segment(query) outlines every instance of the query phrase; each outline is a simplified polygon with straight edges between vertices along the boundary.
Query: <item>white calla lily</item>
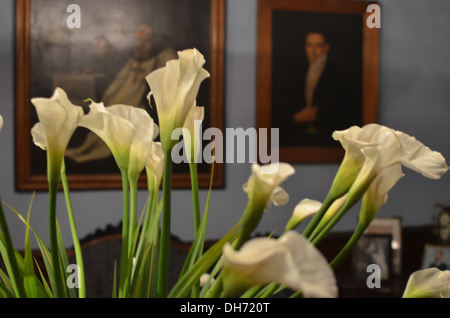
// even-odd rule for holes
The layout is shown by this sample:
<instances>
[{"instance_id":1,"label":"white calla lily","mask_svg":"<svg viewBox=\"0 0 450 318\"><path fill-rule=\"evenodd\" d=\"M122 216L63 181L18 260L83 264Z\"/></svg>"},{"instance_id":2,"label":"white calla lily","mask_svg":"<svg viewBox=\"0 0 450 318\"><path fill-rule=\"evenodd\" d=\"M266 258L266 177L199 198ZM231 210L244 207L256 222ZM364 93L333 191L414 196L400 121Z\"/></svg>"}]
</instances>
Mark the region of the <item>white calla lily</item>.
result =
<instances>
[{"instance_id":1,"label":"white calla lily","mask_svg":"<svg viewBox=\"0 0 450 318\"><path fill-rule=\"evenodd\" d=\"M34 144L39 147L43 150L47 150L47 142L45 136L44 130L42 124L38 122L32 127L31 132L32 137L33 141Z\"/></svg>"},{"instance_id":2,"label":"white calla lily","mask_svg":"<svg viewBox=\"0 0 450 318\"><path fill-rule=\"evenodd\" d=\"M164 153L160 142L153 142L151 150L150 155L147 160L145 165L147 176L149 183L149 187L157 189L160 185L163 174L164 162ZM154 184L151 183L153 179Z\"/></svg>"},{"instance_id":3,"label":"white calla lily","mask_svg":"<svg viewBox=\"0 0 450 318\"><path fill-rule=\"evenodd\" d=\"M0 132L1 132L3 125L4 121L2 116L0 114Z\"/></svg>"},{"instance_id":4,"label":"white calla lily","mask_svg":"<svg viewBox=\"0 0 450 318\"><path fill-rule=\"evenodd\" d=\"M371 178L375 177L383 169L396 163L400 163L406 167L424 175L426 178L436 179L440 178L447 170L445 159L439 152L433 151L414 138L402 132L377 124L369 124L362 127L362 128L355 126L343 131L334 131L333 138L340 141L346 152L346 156L343 161L343 169L342 173L349 181L344 183L352 183L368 159L370 161L371 169L366 169L365 173L370 174ZM344 178L340 178L337 183L342 183ZM345 165L347 159L349 164ZM348 178L349 174L353 177Z\"/></svg>"},{"instance_id":5,"label":"white calla lily","mask_svg":"<svg viewBox=\"0 0 450 318\"><path fill-rule=\"evenodd\" d=\"M165 152L170 150L176 142L171 139L172 131L177 128L181 128L184 124L189 112L194 104L202 81L210 76L208 72L203 67L205 60L202 54L197 49L189 49L178 52L178 59L167 62L166 66L156 70L149 74L146 78L151 90L149 97L153 96L156 104L160 128L161 140L163 148Z\"/></svg>"},{"instance_id":6,"label":"white calla lily","mask_svg":"<svg viewBox=\"0 0 450 318\"><path fill-rule=\"evenodd\" d=\"M411 274L409 278L402 297L405 298L450 298L450 271L448 270L442 271L436 268L428 268L426 269L419 270Z\"/></svg>"},{"instance_id":7,"label":"white calla lily","mask_svg":"<svg viewBox=\"0 0 450 318\"><path fill-rule=\"evenodd\" d=\"M320 221L314 230L312 236L313 236L320 232L328 223L341 209L344 205L347 199L347 194L346 194L341 197L337 199L328 207Z\"/></svg>"},{"instance_id":8,"label":"white calla lily","mask_svg":"<svg viewBox=\"0 0 450 318\"><path fill-rule=\"evenodd\" d=\"M338 291L334 274L325 258L306 238L294 231L288 231L278 239L268 238L259 238L253 239L244 244L240 250L236 251L228 244L224 246L223 253L224 260L223 265L223 284L225 297L235 297L254 285L276 283L301 292L304 297L311 297L324 298L337 297Z\"/></svg>"},{"instance_id":9,"label":"white calla lily","mask_svg":"<svg viewBox=\"0 0 450 318\"><path fill-rule=\"evenodd\" d=\"M204 119L204 107L194 105L188 113L183 126L183 137L186 151L189 162L196 162L201 150L202 141L201 138L201 123Z\"/></svg>"},{"instance_id":10,"label":"white calla lily","mask_svg":"<svg viewBox=\"0 0 450 318\"><path fill-rule=\"evenodd\" d=\"M295 169L289 164L285 163L275 163L261 166L256 163L252 163L252 173L247 182L243 187L243 190L248 194L249 200L247 207L241 218L241 225L242 223L241 234L239 240L238 247L245 242L253 231L258 225L267 206L273 203L277 205L282 205L287 203L289 199L288 195L279 185L290 176L295 173Z\"/></svg>"},{"instance_id":11,"label":"white calla lily","mask_svg":"<svg viewBox=\"0 0 450 318\"><path fill-rule=\"evenodd\" d=\"M304 232L308 238L313 231L318 234L317 225L321 221L326 211L333 202L347 193L347 197L344 205L334 218L326 226L327 230L331 229L346 212L350 208L359 201L376 177L385 169L396 164L400 164L419 173L428 178L439 179L448 169L445 159L439 152L433 151L414 138L406 134L378 124L368 124L361 128L354 126L346 130L333 132L333 138L340 141L346 152L344 159L338 171L328 194L321 209ZM325 236L321 235L316 242L320 241Z\"/></svg>"},{"instance_id":12,"label":"white calla lily","mask_svg":"<svg viewBox=\"0 0 450 318\"><path fill-rule=\"evenodd\" d=\"M250 200L261 201L265 206L268 202L272 202L276 205L282 205L287 203L289 196L278 186L287 179L287 178L295 173L295 169L290 164L284 163L278 163L261 166L256 163L252 163L252 174L249 178L247 183L243 185L243 189L248 195ZM273 169L275 165L277 168Z\"/></svg>"},{"instance_id":13,"label":"white calla lily","mask_svg":"<svg viewBox=\"0 0 450 318\"><path fill-rule=\"evenodd\" d=\"M381 207L381 206L385 204L388 198L388 193L393 187L404 175L402 171L401 164L396 164L382 170L372 182L366 192L363 196L360 217L358 221L368 226L375 216Z\"/></svg>"},{"instance_id":14,"label":"white calla lily","mask_svg":"<svg viewBox=\"0 0 450 318\"><path fill-rule=\"evenodd\" d=\"M123 105L116 105L109 108L110 112L127 120L134 126L134 135L130 147L130 152L128 172L131 178L137 178L140 173L145 167L149 157L151 157L153 143L159 132L159 128L154 122L150 115L144 109Z\"/></svg>"},{"instance_id":15,"label":"white calla lily","mask_svg":"<svg viewBox=\"0 0 450 318\"><path fill-rule=\"evenodd\" d=\"M143 170L150 155L153 141L158 133L158 128L153 120L145 110L127 105L114 105L106 107L101 103L96 103L92 102L90 106L90 113L83 118L79 125L87 128L98 135L108 146L112 153L120 169L127 169L130 176L134 178Z\"/></svg>"},{"instance_id":16,"label":"white calla lily","mask_svg":"<svg viewBox=\"0 0 450 318\"><path fill-rule=\"evenodd\" d=\"M92 102L90 106L90 113L83 117L80 126L87 128L99 136L104 141L111 151L120 169L128 169L130 148L135 133L133 125L128 120L109 111L112 108L107 108L101 103L96 103ZM119 105L119 107L127 107L124 105Z\"/></svg>"},{"instance_id":17,"label":"white calla lily","mask_svg":"<svg viewBox=\"0 0 450 318\"><path fill-rule=\"evenodd\" d=\"M360 198L370 185L377 175L386 168L396 164L400 164L421 174L428 178L437 179L441 177L448 169L445 159L439 152L433 151L414 138L404 133L376 124L370 124L360 128L356 127L352 127L343 132L335 132L334 137L340 136L343 146L347 145L348 149L352 148L360 163L361 157L355 153L359 152L364 156L364 161L362 165L357 164L356 169L359 170L357 176L354 180L349 191L349 203L352 204Z\"/></svg>"},{"instance_id":18,"label":"white calla lily","mask_svg":"<svg viewBox=\"0 0 450 318\"><path fill-rule=\"evenodd\" d=\"M366 130L357 126L353 126L343 131L334 131L331 137L340 142L345 151L345 155L331 187L330 194L335 198L340 197L346 193L356 178L364 163L365 158L361 150L367 147L376 147L376 143L372 141L374 132L371 126L366 126Z\"/></svg>"},{"instance_id":19,"label":"white calla lily","mask_svg":"<svg viewBox=\"0 0 450 318\"><path fill-rule=\"evenodd\" d=\"M213 285L215 281L216 281L214 277L213 277L209 274L208 273L204 273L200 278L200 287L203 287L209 284L209 286Z\"/></svg>"},{"instance_id":20,"label":"white calla lily","mask_svg":"<svg viewBox=\"0 0 450 318\"><path fill-rule=\"evenodd\" d=\"M272 193L269 203L271 202L272 203L276 206L281 206L286 205L289 201L289 195L283 188L278 186L275 189Z\"/></svg>"},{"instance_id":21,"label":"white calla lily","mask_svg":"<svg viewBox=\"0 0 450 318\"><path fill-rule=\"evenodd\" d=\"M322 205L320 201L308 199L304 199L298 203L294 209L293 215L291 217L286 226L286 231L295 229L303 220L307 218L316 214L320 209Z\"/></svg>"},{"instance_id":22,"label":"white calla lily","mask_svg":"<svg viewBox=\"0 0 450 318\"><path fill-rule=\"evenodd\" d=\"M39 121L32 129L33 139L42 148L47 150L48 163L49 167L49 180L52 179L52 182L59 182L59 175L65 151L70 140L73 134L84 114L82 107L72 104L64 90L60 88L56 88L51 98L34 98L30 100L35 107Z\"/></svg>"},{"instance_id":23,"label":"white calla lily","mask_svg":"<svg viewBox=\"0 0 450 318\"><path fill-rule=\"evenodd\" d=\"M74 105L71 103L66 93L60 88L56 88L51 98L33 98L31 101L35 108L39 121L31 130L34 142L47 152L47 175L49 186L49 195L50 199L49 208L49 229L51 250L54 252L58 250L57 233L56 200L57 198L57 188L61 178L61 170L63 166L64 154L71 138L75 130L78 126L84 114L82 107ZM61 277L62 271L60 260L57 253L51 253L51 259L55 277ZM55 293L56 297L60 297L63 293L63 285L60 280L56 280L55 287Z\"/></svg>"},{"instance_id":24,"label":"white calla lily","mask_svg":"<svg viewBox=\"0 0 450 318\"><path fill-rule=\"evenodd\" d=\"M364 139L347 141L363 145L360 149L366 158L368 155L365 149L375 148L379 150L379 158L374 166L374 170L379 172L383 169L396 163L399 163L408 168L417 172L430 179L438 179L446 172L448 168L446 164L445 159L439 152L433 151L415 138L404 133L387 127L375 124L370 124L361 128L359 137L364 136ZM370 136L369 140L365 139Z\"/></svg>"}]
</instances>

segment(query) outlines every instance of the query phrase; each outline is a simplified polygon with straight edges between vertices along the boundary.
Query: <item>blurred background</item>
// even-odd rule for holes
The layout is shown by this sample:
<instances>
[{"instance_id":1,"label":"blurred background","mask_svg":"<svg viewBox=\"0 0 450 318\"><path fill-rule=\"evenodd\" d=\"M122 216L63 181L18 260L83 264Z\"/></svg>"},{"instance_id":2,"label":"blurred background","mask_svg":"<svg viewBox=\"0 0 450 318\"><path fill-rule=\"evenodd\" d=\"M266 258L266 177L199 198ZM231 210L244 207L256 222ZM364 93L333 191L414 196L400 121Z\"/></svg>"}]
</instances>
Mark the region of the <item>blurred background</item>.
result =
<instances>
[{"instance_id":1,"label":"blurred background","mask_svg":"<svg viewBox=\"0 0 450 318\"><path fill-rule=\"evenodd\" d=\"M379 123L414 136L432 149L441 152L446 158L450 158L450 43L448 33L450 26L450 2L446 0L381 0L379 108ZM256 127L257 49L257 0L226 0L226 12L224 115L225 127L236 128ZM5 122L0 137L0 191L2 199L21 213L26 214L32 193L15 191L15 96L15 49L15 2L11 0L1 0L0 8L0 112ZM390 193L390 199L378 214L383 217L401 217L404 227L431 225L435 204L450 204L450 174L437 181L430 180L405 168L405 176ZM296 174L283 183L283 187L290 195L290 202L282 207L272 206L266 213L256 232L281 234L296 204L304 198L324 200L339 164L296 164ZM222 237L239 219L247 204L247 194L241 189L251 173L251 164L235 163L225 165L225 188L213 189L207 239L212 240ZM118 225L122 216L122 196L120 190L72 191L72 199L80 238L111 225ZM172 205L172 234L186 242L193 240L193 226L190 189L173 190ZM31 224L44 240L48 240L47 193L39 192L35 197L31 218ZM25 228L15 215L6 210L14 245L19 249L23 247ZM67 245L71 245L70 231L62 192L58 201L58 216ZM355 228L358 212L357 206L335 227L334 232L349 231ZM143 206L147 197L146 191L141 190L138 195L139 204ZM206 200L207 190L201 190L201 207ZM33 247L37 247L36 242L32 240Z\"/></svg>"}]
</instances>

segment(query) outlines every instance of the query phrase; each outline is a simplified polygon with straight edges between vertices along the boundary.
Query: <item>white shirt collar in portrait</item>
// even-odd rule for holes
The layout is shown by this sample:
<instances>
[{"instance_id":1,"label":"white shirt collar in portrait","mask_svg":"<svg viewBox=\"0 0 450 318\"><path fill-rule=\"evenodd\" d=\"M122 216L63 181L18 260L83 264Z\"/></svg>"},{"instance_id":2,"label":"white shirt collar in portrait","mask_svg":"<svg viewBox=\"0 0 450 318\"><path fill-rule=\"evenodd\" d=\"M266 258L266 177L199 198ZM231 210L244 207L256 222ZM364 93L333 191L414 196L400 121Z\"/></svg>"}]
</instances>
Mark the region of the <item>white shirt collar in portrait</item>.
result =
<instances>
[{"instance_id":1,"label":"white shirt collar in portrait","mask_svg":"<svg viewBox=\"0 0 450 318\"><path fill-rule=\"evenodd\" d=\"M306 107L310 107L314 106L312 104L314 92L318 82L322 74L326 64L327 60L327 55L325 54L317 59L316 61L310 64L307 73L305 85L305 97Z\"/></svg>"}]
</instances>

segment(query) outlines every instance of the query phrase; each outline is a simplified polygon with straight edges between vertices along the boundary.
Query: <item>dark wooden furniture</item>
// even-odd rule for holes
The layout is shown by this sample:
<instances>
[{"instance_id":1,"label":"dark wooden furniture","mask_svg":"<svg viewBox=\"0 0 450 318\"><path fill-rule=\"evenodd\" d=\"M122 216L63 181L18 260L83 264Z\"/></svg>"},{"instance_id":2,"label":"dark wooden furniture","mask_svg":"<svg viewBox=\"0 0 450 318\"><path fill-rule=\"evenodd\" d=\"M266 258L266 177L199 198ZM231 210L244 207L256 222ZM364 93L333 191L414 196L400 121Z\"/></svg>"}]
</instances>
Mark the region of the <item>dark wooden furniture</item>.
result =
<instances>
[{"instance_id":1,"label":"dark wooden furniture","mask_svg":"<svg viewBox=\"0 0 450 318\"><path fill-rule=\"evenodd\" d=\"M402 270L400 275L393 276L390 280L381 282L381 288L368 289L365 281L356 278L352 270L351 254L347 257L335 271L339 289L339 298L401 298L410 274L420 268L425 244L435 244L435 237L430 226L412 227L402 229ZM119 226L109 226L104 230L99 230L83 239L81 242L85 267L87 297L94 298L107 298L111 297L114 268L114 261L120 262L121 244L120 224ZM181 242L177 237L172 237L171 244L169 285L173 286L176 282L190 247L190 243ZM325 257L330 261L336 256L352 234L348 232L331 233L318 247ZM43 262L38 250L34 252L35 256L38 263L44 268ZM68 253L70 263L75 263L74 251L69 248ZM282 297L289 296L289 293L283 293L275 297ZM205 245L207 249L215 241L209 241Z\"/></svg>"}]
</instances>

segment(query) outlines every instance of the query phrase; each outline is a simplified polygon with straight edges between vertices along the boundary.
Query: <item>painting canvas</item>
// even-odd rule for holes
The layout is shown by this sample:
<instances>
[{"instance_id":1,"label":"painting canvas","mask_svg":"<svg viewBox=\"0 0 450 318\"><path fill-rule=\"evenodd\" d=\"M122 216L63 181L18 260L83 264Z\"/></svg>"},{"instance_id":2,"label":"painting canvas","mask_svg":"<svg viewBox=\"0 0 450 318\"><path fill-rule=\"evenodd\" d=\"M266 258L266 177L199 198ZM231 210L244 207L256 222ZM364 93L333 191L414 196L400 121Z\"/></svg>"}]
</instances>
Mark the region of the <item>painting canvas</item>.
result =
<instances>
[{"instance_id":1,"label":"painting canvas","mask_svg":"<svg viewBox=\"0 0 450 318\"><path fill-rule=\"evenodd\" d=\"M82 106L87 114L91 101L103 102L105 106L123 104L146 109L158 124L156 106L148 100L149 88L145 78L150 72L164 66L168 60L177 58L177 51L194 47L206 57L205 67L212 76L201 85L196 105L205 106L204 130L211 126L221 128L223 119L222 108L223 1L199 0L168 0L164 1L118 0L77 1L80 15L79 28L69 28L70 13L67 9L72 1L36 0L21 0L18 6L17 19L18 58L17 107L18 136L17 143L18 161L17 189L39 189L45 187L46 162L45 152L32 144L29 130L38 118L29 100L34 97L50 97L57 86L64 89L73 103ZM102 188L120 188L120 175L112 155L105 143L96 135L84 128L78 127L70 142L65 157L69 182L73 189ZM174 168L174 187L190 187L188 164L176 164ZM200 187L208 187L211 167L207 164L198 164ZM223 166L216 164L214 186L223 186ZM141 186L145 186L145 180L140 181Z\"/></svg>"},{"instance_id":2,"label":"painting canvas","mask_svg":"<svg viewBox=\"0 0 450 318\"><path fill-rule=\"evenodd\" d=\"M282 11L274 11L273 15L272 98L271 127L280 127L280 146L329 146L334 144L331 135L334 130L346 129L351 125L362 125L362 31L363 24L361 16L340 14L308 12Z\"/></svg>"},{"instance_id":3,"label":"painting canvas","mask_svg":"<svg viewBox=\"0 0 450 318\"><path fill-rule=\"evenodd\" d=\"M366 24L366 4L350 1L282 1L260 0L259 4L258 87L258 126L264 128L279 128L280 160L293 163L310 162L337 162L342 159L343 149L332 137L333 131L346 129L354 125L361 126L370 122L376 122L377 86L377 30L368 28ZM368 45L373 46L369 51Z\"/></svg>"}]
</instances>

